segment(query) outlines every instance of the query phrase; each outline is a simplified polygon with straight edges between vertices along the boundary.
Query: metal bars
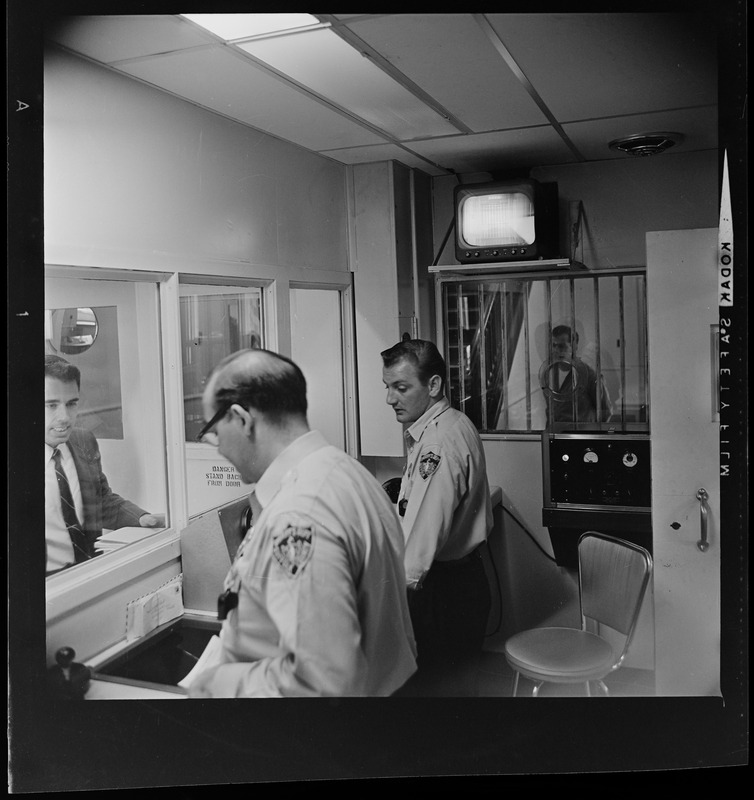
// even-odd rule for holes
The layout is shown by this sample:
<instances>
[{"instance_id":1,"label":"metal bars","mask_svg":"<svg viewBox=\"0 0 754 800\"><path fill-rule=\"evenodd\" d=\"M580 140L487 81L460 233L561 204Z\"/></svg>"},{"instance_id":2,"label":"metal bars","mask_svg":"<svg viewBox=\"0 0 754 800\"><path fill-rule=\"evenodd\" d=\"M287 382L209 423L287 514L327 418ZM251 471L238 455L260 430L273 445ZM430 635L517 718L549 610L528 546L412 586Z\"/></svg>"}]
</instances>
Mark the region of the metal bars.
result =
<instances>
[{"instance_id":1,"label":"metal bars","mask_svg":"<svg viewBox=\"0 0 754 800\"><path fill-rule=\"evenodd\" d=\"M551 400L537 378L553 364L551 352L552 330L559 325L567 325L578 338L574 363L582 360L591 369L580 374L582 392L586 374L593 406L588 424L595 428L648 431L648 359L646 335L646 284L643 267L623 270L604 270L575 275L553 273L532 275L451 276L438 278L439 317L443 326L440 337L446 358L451 402L473 420L481 432L493 434L534 433L547 428L546 406ZM585 425L575 402L565 418L581 429ZM617 402L609 409L611 397Z\"/></svg>"}]
</instances>

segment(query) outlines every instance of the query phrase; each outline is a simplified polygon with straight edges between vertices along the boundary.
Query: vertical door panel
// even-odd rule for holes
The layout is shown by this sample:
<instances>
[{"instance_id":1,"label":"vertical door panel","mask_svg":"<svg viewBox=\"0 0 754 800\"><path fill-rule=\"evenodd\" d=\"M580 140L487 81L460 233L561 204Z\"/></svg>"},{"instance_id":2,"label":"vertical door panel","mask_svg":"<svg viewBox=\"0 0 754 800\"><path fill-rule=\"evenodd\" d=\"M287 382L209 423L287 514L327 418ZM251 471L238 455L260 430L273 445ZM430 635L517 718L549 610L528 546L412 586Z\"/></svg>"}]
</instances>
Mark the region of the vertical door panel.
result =
<instances>
[{"instance_id":1,"label":"vertical door panel","mask_svg":"<svg viewBox=\"0 0 754 800\"><path fill-rule=\"evenodd\" d=\"M290 292L292 358L302 370L307 381L308 419L311 428L319 430L331 444L346 450L345 423L345 382L343 352L343 337L341 321L340 292L336 290L292 288Z\"/></svg>"},{"instance_id":2,"label":"vertical door panel","mask_svg":"<svg viewBox=\"0 0 754 800\"><path fill-rule=\"evenodd\" d=\"M711 327L717 324L717 229L696 230L657 232L647 234L647 277L652 458L652 507L655 568L656 690L658 695L685 696L719 695L720 624L719 435L719 426L711 406L713 371L710 342ZM697 544L701 536L702 515L697 493L703 487L709 496L707 516L709 549L702 553Z\"/></svg>"}]
</instances>

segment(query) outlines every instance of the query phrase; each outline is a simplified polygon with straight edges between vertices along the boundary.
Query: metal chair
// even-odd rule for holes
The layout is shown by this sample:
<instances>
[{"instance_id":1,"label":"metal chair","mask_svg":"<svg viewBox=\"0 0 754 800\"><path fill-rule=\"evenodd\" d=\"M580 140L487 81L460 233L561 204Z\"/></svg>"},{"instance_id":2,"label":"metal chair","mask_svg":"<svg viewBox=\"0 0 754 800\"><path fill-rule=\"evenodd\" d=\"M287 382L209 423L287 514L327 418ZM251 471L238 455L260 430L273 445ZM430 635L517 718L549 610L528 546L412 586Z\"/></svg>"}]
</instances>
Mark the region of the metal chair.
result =
<instances>
[{"instance_id":1,"label":"metal chair","mask_svg":"<svg viewBox=\"0 0 754 800\"><path fill-rule=\"evenodd\" d=\"M590 681L595 681L606 695L610 694L602 679L622 666L628 651L652 571L652 558L646 549L618 538L590 531L581 536L578 543L579 579L579 594L582 628L550 627L536 628L517 633L505 642L505 657L515 672L513 696L517 695L519 678L522 674L536 683L531 696L537 697L543 683L572 684L585 683L587 697L591 696ZM599 633L602 624L622 635L622 644L613 645Z\"/></svg>"}]
</instances>

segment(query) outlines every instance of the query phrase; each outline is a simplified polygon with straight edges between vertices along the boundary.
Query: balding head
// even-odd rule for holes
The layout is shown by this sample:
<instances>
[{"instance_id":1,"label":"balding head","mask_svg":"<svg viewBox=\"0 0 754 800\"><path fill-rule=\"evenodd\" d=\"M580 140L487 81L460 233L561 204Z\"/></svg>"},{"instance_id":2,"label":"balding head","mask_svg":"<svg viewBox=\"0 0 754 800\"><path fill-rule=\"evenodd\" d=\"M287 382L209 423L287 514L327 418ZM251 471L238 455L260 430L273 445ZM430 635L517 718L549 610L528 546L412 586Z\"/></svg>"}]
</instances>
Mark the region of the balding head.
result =
<instances>
[{"instance_id":1,"label":"balding head","mask_svg":"<svg viewBox=\"0 0 754 800\"><path fill-rule=\"evenodd\" d=\"M244 349L231 354L218 363L211 374L205 390L205 399L215 410L235 403L264 415L271 425L284 425L292 418L305 420L307 412L306 381L299 367L289 359L266 349Z\"/></svg>"}]
</instances>

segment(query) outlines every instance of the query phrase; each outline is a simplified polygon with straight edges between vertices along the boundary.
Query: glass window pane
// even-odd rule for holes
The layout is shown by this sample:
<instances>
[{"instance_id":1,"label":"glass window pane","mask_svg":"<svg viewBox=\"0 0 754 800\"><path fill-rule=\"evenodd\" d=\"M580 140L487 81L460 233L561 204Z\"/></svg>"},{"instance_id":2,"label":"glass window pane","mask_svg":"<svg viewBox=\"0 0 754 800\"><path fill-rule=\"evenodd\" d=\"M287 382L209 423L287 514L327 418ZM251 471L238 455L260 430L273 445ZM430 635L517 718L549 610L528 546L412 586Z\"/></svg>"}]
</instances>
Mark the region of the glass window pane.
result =
<instances>
[{"instance_id":1,"label":"glass window pane","mask_svg":"<svg viewBox=\"0 0 754 800\"><path fill-rule=\"evenodd\" d=\"M168 523L158 290L156 283L64 278L48 274L45 281L45 356L59 356L79 371L80 381L76 386L75 371L47 372L45 380L46 405L45 440L47 445L64 444L61 457L71 456L66 474L79 521L96 554L103 555L142 539ZM71 538L66 529L53 469L46 482L46 535L49 572L66 567L70 557L76 569L86 569L87 561L76 563ZM62 415L63 394L70 400L79 399ZM155 527L141 527L140 518L148 513L155 518L146 520ZM102 491L103 475L112 493Z\"/></svg>"},{"instance_id":2,"label":"glass window pane","mask_svg":"<svg viewBox=\"0 0 754 800\"><path fill-rule=\"evenodd\" d=\"M448 394L452 405L466 413L482 432L539 432L551 424L594 428L635 423L646 426L648 414L645 284L644 275L607 275L524 276L448 279L442 282L445 353L449 376Z\"/></svg>"},{"instance_id":3,"label":"glass window pane","mask_svg":"<svg viewBox=\"0 0 754 800\"><path fill-rule=\"evenodd\" d=\"M207 378L216 364L227 355L244 348L263 347L262 290L255 287L238 287L183 284L180 288L180 314L188 500L190 517L248 493L249 487L241 482L240 476L232 465L220 456L213 445L196 443L196 438L204 424L202 397Z\"/></svg>"}]
</instances>

